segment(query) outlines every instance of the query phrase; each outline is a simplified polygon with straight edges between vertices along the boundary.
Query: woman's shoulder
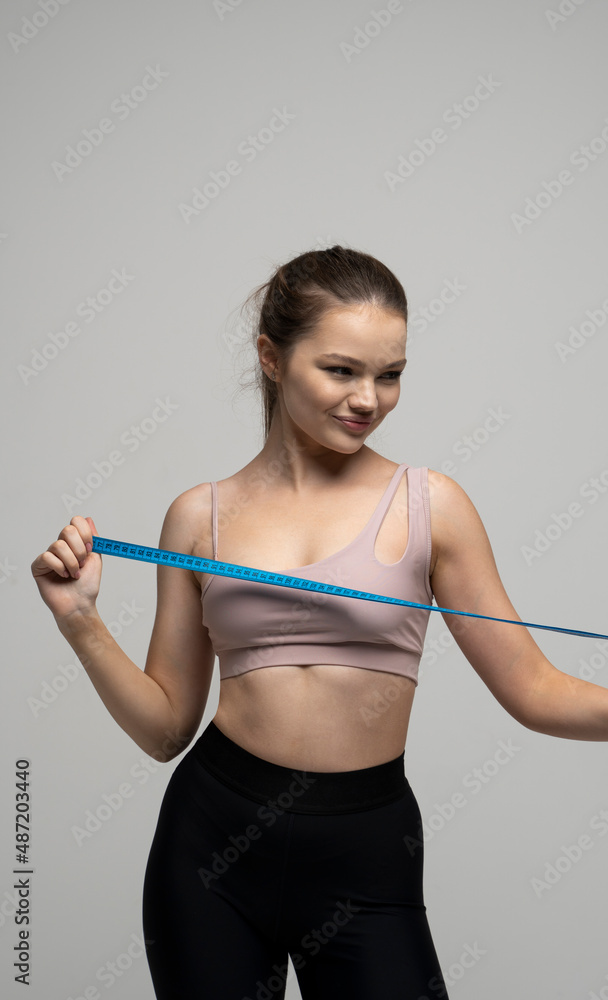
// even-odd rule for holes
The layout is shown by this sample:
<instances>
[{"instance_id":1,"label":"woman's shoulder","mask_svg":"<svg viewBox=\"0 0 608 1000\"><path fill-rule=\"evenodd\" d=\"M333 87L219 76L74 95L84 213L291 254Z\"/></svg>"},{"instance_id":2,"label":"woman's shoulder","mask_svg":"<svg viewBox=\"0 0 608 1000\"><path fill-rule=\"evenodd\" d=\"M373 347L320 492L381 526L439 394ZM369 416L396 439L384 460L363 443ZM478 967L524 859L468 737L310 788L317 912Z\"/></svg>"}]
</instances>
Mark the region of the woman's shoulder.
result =
<instances>
[{"instance_id":1,"label":"woman's shoulder","mask_svg":"<svg viewBox=\"0 0 608 1000\"><path fill-rule=\"evenodd\" d=\"M474 509L472 502L465 491L456 480L438 471L428 467L428 486L430 503L438 515L449 516L450 514L456 516L459 511L464 512Z\"/></svg>"},{"instance_id":2,"label":"woman's shoulder","mask_svg":"<svg viewBox=\"0 0 608 1000\"><path fill-rule=\"evenodd\" d=\"M455 480L447 475L429 467L426 467L428 471L428 480L429 492L431 499L434 497L437 503L465 502L467 500L471 502L462 486Z\"/></svg>"},{"instance_id":3,"label":"woman's shoulder","mask_svg":"<svg viewBox=\"0 0 608 1000\"><path fill-rule=\"evenodd\" d=\"M188 515L189 512L194 513L202 509L210 508L211 502L211 481L200 483L185 490L176 496L169 506L169 510L176 514Z\"/></svg>"},{"instance_id":4,"label":"woman's shoulder","mask_svg":"<svg viewBox=\"0 0 608 1000\"><path fill-rule=\"evenodd\" d=\"M458 483L450 477L428 466L428 477L429 493L435 495L438 499L444 496L448 497L457 493L462 490Z\"/></svg>"},{"instance_id":5,"label":"woman's shoulder","mask_svg":"<svg viewBox=\"0 0 608 1000\"><path fill-rule=\"evenodd\" d=\"M212 497L211 488L211 481L198 484L183 491L174 498L166 511L160 537L169 537L173 540L170 547L177 551L191 553L196 542L211 536Z\"/></svg>"},{"instance_id":6,"label":"woman's shoulder","mask_svg":"<svg viewBox=\"0 0 608 1000\"><path fill-rule=\"evenodd\" d=\"M208 480L188 488L176 496L168 507L165 517L165 523L176 526L180 524L182 536L197 540L211 539L213 503L212 480ZM225 502L232 503L235 497L242 494L243 484L242 475L238 472L225 478L214 481L221 484L221 492Z\"/></svg>"},{"instance_id":7,"label":"woman's shoulder","mask_svg":"<svg viewBox=\"0 0 608 1000\"><path fill-rule=\"evenodd\" d=\"M428 477L429 502L433 540L436 545L453 548L457 548L466 541L485 535L485 529L480 516L474 504L464 489L451 477L429 468Z\"/></svg>"}]
</instances>

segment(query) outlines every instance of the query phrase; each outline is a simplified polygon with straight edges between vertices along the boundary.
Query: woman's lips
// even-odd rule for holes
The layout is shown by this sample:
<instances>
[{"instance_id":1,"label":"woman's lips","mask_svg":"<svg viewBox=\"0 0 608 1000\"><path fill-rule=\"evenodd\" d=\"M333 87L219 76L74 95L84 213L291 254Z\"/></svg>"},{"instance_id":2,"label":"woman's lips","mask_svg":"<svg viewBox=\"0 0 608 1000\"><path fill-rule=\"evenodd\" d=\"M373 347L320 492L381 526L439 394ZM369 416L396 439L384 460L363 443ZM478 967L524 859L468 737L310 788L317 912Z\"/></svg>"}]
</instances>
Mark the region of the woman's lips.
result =
<instances>
[{"instance_id":1,"label":"woman's lips","mask_svg":"<svg viewBox=\"0 0 608 1000\"><path fill-rule=\"evenodd\" d=\"M342 418L336 416L335 418L344 424L348 429L361 432L362 431L369 427L372 421L355 421Z\"/></svg>"}]
</instances>

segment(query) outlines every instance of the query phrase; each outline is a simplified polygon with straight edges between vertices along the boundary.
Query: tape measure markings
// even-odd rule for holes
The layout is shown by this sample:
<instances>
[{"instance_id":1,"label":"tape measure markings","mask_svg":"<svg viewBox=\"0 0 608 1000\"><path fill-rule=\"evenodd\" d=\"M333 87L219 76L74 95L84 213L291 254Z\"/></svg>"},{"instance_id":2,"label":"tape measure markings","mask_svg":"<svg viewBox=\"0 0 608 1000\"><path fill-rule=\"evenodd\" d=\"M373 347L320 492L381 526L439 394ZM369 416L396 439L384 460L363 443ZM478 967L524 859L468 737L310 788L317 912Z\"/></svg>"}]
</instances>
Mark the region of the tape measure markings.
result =
<instances>
[{"instance_id":1,"label":"tape measure markings","mask_svg":"<svg viewBox=\"0 0 608 1000\"><path fill-rule=\"evenodd\" d=\"M170 565L227 577L245 579L289 588L320 592L420 609L505 623L598 639L608 639L608 635L592 632L501 618L418 603L402 599L345 588L334 585L262 570L237 564L226 563L162 549L131 544L98 536L92 536L93 552L152 563Z\"/></svg>"}]
</instances>

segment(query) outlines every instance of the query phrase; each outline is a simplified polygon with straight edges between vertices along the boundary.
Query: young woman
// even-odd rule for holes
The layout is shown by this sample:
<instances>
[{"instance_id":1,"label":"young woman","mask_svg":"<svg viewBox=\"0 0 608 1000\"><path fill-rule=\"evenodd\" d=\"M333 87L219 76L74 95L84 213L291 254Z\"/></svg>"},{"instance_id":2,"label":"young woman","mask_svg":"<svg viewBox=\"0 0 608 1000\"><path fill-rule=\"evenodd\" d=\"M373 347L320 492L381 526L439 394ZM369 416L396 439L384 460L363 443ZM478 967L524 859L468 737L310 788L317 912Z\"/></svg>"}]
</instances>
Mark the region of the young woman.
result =
<instances>
[{"instance_id":1,"label":"young woman","mask_svg":"<svg viewBox=\"0 0 608 1000\"><path fill-rule=\"evenodd\" d=\"M144 751L172 760L193 741L205 710L216 653L221 677L218 711L175 769L166 790L146 869L142 910L148 958L158 999L281 1000L290 954L304 1000L349 996L349 1000L415 1000L448 996L423 905L421 816L404 771L404 748L429 611L159 566L157 610L144 672L124 654L95 610L103 560L90 546L97 529L91 517L75 516L31 566L42 596L113 717ZM249 464L225 480L202 483L177 496L166 512L159 547L404 599L520 621L502 585L484 527L472 503L456 482L438 472L391 461L366 446L366 439L398 404L405 359L407 306L404 288L388 268L370 255L339 247L304 253L283 266L255 294L261 301L256 337L265 419L265 445ZM445 614L459 647L503 707L521 724L538 732L581 740L608 740L608 690L561 673L549 662L523 626ZM388 707L377 712L378 692Z\"/></svg>"}]
</instances>

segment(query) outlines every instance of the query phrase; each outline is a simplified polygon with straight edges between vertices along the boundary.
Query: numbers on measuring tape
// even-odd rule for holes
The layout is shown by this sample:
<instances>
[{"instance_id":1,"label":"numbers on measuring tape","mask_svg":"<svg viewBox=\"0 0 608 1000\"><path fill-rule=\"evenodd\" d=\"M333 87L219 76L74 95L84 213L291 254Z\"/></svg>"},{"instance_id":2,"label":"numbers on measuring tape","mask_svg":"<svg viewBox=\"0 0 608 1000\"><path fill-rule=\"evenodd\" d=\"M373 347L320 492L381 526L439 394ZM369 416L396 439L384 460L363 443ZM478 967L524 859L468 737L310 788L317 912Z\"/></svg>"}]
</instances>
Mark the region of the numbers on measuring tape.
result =
<instances>
[{"instance_id":1,"label":"numbers on measuring tape","mask_svg":"<svg viewBox=\"0 0 608 1000\"><path fill-rule=\"evenodd\" d=\"M93 535L93 551L146 562L178 566L216 575L252 580L256 582L337 595L352 598L393 604L406 607L498 622L598 639L608 639L608 635L599 633L506 619L409 601L397 598L344 588L298 577L286 576L236 564L225 563L161 549L130 544Z\"/></svg>"}]
</instances>

